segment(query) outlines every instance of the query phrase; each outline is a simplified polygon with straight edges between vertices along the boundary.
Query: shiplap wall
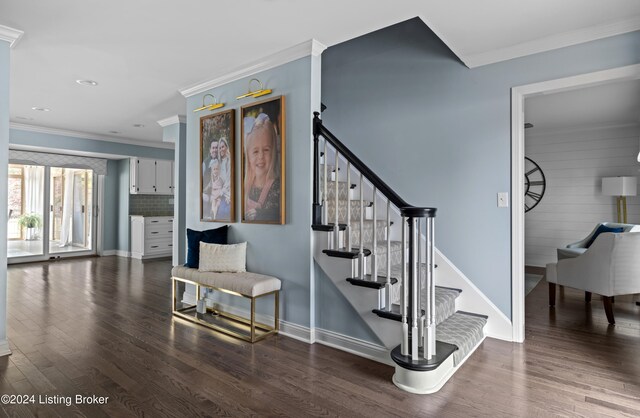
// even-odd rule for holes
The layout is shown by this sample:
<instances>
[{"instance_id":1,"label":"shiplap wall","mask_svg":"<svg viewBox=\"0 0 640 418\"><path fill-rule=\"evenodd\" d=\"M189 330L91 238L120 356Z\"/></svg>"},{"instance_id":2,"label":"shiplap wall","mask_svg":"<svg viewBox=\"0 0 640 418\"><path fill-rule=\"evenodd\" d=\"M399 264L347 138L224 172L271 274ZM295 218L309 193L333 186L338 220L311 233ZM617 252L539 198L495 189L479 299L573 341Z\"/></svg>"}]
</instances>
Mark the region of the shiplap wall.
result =
<instances>
[{"instance_id":1,"label":"shiplap wall","mask_svg":"<svg viewBox=\"0 0 640 418\"><path fill-rule=\"evenodd\" d=\"M534 132L535 128L526 131L525 144L525 155L533 160L540 166L546 177L546 192L540 203L525 215L525 264L533 266L544 266L548 263L557 261L556 249L584 238L598 222L617 221L615 197L601 196L601 177L624 176L638 176L640 168L637 158L639 149L640 127L634 126L601 127L588 129L570 129L542 132ZM640 197L627 197L628 223L640 223Z\"/></svg>"}]
</instances>

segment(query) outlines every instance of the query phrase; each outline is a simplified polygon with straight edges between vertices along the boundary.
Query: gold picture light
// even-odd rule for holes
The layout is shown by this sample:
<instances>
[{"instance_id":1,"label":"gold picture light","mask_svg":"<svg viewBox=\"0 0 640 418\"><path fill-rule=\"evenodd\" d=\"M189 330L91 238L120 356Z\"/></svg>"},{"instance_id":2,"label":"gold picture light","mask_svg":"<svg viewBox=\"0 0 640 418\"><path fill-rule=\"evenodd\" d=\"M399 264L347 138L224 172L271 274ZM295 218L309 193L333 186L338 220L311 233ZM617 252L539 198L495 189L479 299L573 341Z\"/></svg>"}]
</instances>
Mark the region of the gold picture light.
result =
<instances>
[{"instance_id":1,"label":"gold picture light","mask_svg":"<svg viewBox=\"0 0 640 418\"><path fill-rule=\"evenodd\" d=\"M272 93L272 89L264 89L264 87L261 81L255 78L254 78L249 81L249 86L248 90L250 90L245 94L241 95L236 98L237 100L242 99L247 97L251 97L255 98L266 95ZM254 81L258 83L259 87L259 89L251 91L251 86Z\"/></svg>"},{"instance_id":2,"label":"gold picture light","mask_svg":"<svg viewBox=\"0 0 640 418\"><path fill-rule=\"evenodd\" d=\"M198 112L204 110L208 110L210 111L224 107L225 103L218 103L215 97L211 94L205 94L203 97L203 102L202 106L198 108L193 110L193 112ZM213 103L207 104L205 104L205 100L207 96L211 97L213 101Z\"/></svg>"}]
</instances>

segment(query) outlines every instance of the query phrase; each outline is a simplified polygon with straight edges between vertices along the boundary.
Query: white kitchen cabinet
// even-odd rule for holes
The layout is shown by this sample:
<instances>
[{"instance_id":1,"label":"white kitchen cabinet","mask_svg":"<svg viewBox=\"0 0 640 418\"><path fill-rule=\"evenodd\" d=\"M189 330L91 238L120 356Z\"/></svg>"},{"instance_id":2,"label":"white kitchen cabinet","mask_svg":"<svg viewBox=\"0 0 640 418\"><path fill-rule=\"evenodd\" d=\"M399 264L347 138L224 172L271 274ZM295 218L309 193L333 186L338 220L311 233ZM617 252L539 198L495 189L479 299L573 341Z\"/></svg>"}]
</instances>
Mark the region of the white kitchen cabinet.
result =
<instances>
[{"instance_id":1,"label":"white kitchen cabinet","mask_svg":"<svg viewBox=\"0 0 640 418\"><path fill-rule=\"evenodd\" d=\"M173 162L168 160L160 160L141 158L130 158L130 194L156 194L169 195L173 194Z\"/></svg>"},{"instance_id":2,"label":"white kitchen cabinet","mask_svg":"<svg viewBox=\"0 0 640 418\"><path fill-rule=\"evenodd\" d=\"M131 235L131 257L141 259L171 256L173 243L173 217L162 216L150 217L131 215L130 231Z\"/></svg>"},{"instance_id":3,"label":"white kitchen cabinet","mask_svg":"<svg viewBox=\"0 0 640 418\"><path fill-rule=\"evenodd\" d=\"M155 174L156 176L156 187L155 191L159 194L173 194L172 177L173 177L172 170L173 165L172 161L162 160L156 160Z\"/></svg>"}]
</instances>

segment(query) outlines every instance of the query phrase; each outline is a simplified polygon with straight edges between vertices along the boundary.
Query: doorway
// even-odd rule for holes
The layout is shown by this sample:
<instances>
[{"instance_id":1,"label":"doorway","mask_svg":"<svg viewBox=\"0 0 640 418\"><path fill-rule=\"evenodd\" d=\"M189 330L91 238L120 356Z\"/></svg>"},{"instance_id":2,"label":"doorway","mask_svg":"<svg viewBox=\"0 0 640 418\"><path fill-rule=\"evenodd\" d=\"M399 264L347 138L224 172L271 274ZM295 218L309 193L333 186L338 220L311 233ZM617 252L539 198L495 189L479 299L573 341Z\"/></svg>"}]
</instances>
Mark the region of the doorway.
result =
<instances>
[{"instance_id":1,"label":"doorway","mask_svg":"<svg viewBox=\"0 0 640 418\"><path fill-rule=\"evenodd\" d=\"M8 263L39 261L61 257L84 255L96 254L96 223L94 198L97 185L93 170L81 168L53 167L26 164L10 164L8 190L9 199L8 246Z\"/></svg>"},{"instance_id":2,"label":"doorway","mask_svg":"<svg viewBox=\"0 0 640 418\"><path fill-rule=\"evenodd\" d=\"M512 319L514 341L522 342L524 338L525 263L525 189L526 185L525 170L525 99L537 96L589 87L614 82L640 79L640 65L628 66L560 79L516 87L512 88L512 126L511 183L512 205L511 219L512 243Z\"/></svg>"}]
</instances>

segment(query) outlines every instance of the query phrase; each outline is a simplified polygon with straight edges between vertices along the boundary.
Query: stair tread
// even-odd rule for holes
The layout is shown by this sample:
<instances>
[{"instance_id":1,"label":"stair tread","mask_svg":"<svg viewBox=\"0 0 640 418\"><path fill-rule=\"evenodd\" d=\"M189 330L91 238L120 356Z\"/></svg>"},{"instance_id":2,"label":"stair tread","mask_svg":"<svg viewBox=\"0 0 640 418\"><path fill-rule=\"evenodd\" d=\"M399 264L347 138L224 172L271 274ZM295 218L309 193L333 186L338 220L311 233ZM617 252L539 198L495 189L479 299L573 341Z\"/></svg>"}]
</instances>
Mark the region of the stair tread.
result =
<instances>
[{"instance_id":1,"label":"stair tread","mask_svg":"<svg viewBox=\"0 0 640 418\"><path fill-rule=\"evenodd\" d=\"M459 348L454 354L454 365L457 365L484 337L484 333L483 329L487 322L487 318L480 315L467 313L458 311L444 321L436 327L436 340L454 345Z\"/></svg>"},{"instance_id":2,"label":"stair tread","mask_svg":"<svg viewBox=\"0 0 640 418\"><path fill-rule=\"evenodd\" d=\"M460 292L454 289L444 287L436 286L436 292L435 296L436 306L436 324L439 324L446 320L455 310L455 300L460 293ZM383 309L382 310L374 309L373 312L383 318L399 321L401 320L400 309L399 304L392 304L391 311Z\"/></svg>"},{"instance_id":3,"label":"stair tread","mask_svg":"<svg viewBox=\"0 0 640 418\"><path fill-rule=\"evenodd\" d=\"M334 231L334 224L313 224L312 226L312 230L316 231L320 231L329 232ZM343 231L347 229L345 224L339 224L339 230Z\"/></svg>"},{"instance_id":4,"label":"stair tread","mask_svg":"<svg viewBox=\"0 0 640 418\"><path fill-rule=\"evenodd\" d=\"M358 277L345 279L353 285L358 286L375 289L381 289L385 287L387 283L387 278L384 276L378 276L377 280L372 280L370 274L366 274L368 275L364 275L364 279L359 279ZM391 282L392 285L397 283L398 281L397 279L392 277Z\"/></svg>"},{"instance_id":5,"label":"stair tread","mask_svg":"<svg viewBox=\"0 0 640 418\"><path fill-rule=\"evenodd\" d=\"M392 360L397 364L406 369L417 371L429 371L437 369L445 360L453 354L454 355L458 350L456 346L451 344L439 341L436 341L436 354L430 361L420 357L418 360L412 360L410 357L401 355L401 346L399 345L392 350L391 355ZM422 353L422 349L419 349L419 353Z\"/></svg>"},{"instance_id":6,"label":"stair tread","mask_svg":"<svg viewBox=\"0 0 640 418\"><path fill-rule=\"evenodd\" d=\"M332 257L345 258L354 259L358 258L359 253L359 249L353 249L350 251L345 248L335 249L336 250L326 249L322 251L322 252ZM364 247L363 252L365 256L369 256L372 252L368 249Z\"/></svg>"}]
</instances>

